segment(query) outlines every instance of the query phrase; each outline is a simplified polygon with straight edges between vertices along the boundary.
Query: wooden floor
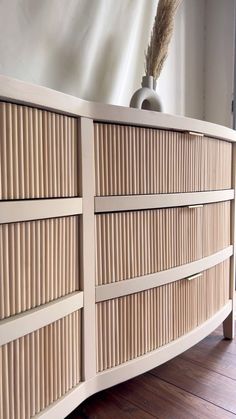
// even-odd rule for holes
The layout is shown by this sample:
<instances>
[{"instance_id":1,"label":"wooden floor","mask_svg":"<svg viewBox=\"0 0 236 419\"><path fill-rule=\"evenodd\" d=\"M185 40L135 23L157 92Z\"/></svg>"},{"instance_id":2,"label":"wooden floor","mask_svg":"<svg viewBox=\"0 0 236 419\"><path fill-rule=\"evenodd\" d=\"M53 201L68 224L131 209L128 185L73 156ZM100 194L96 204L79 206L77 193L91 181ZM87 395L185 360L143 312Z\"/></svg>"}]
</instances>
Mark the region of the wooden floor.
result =
<instances>
[{"instance_id":1,"label":"wooden floor","mask_svg":"<svg viewBox=\"0 0 236 419\"><path fill-rule=\"evenodd\" d=\"M222 328L220 327L203 341L181 355L161 366L136 378L99 393L89 398L67 417L67 419L126 419L130 418L139 419L159 418L164 419L185 419L196 418L201 419L236 418L236 338L234 341L224 340L222 336Z\"/></svg>"}]
</instances>

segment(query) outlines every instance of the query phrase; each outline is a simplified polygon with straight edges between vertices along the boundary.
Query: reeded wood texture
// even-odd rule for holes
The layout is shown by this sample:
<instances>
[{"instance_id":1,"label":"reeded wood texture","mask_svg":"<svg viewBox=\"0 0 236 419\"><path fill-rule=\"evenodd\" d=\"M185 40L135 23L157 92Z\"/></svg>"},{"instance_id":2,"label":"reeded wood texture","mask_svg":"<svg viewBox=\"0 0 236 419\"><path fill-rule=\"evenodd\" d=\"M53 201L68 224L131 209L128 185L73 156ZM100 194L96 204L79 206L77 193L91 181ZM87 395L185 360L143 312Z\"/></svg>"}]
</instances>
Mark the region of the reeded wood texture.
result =
<instances>
[{"instance_id":1,"label":"reeded wood texture","mask_svg":"<svg viewBox=\"0 0 236 419\"><path fill-rule=\"evenodd\" d=\"M78 195L78 162L77 157L78 153L77 134L77 122L76 118L61 115L47 111L37 109L8 103L0 102L0 199L16 199L58 197L69 197Z\"/></svg>"},{"instance_id":2,"label":"reeded wood texture","mask_svg":"<svg viewBox=\"0 0 236 419\"><path fill-rule=\"evenodd\" d=\"M174 282L160 287L123 297L96 304L97 338L97 372L110 368L147 353L185 334L205 321L226 304L229 298L229 260L228 260L204 272L202 276L190 281L186 279Z\"/></svg>"},{"instance_id":3,"label":"reeded wood texture","mask_svg":"<svg viewBox=\"0 0 236 419\"><path fill-rule=\"evenodd\" d=\"M40 305L70 293L79 289L79 218L76 216L53 219L0 225L0 318L2 319Z\"/></svg>"},{"instance_id":4,"label":"reeded wood texture","mask_svg":"<svg viewBox=\"0 0 236 419\"><path fill-rule=\"evenodd\" d=\"M81 311L77 311L49 325L21 338L4 345L0 349L0 368L3 382L2 383L0 399L2 407L2 419L28 419L59 398L80 382L81 378Z\"/></svg>"},{"instance_id":5,"label":"reeded wood texture","mask_svg":"<svg viewBox=\"0 0 236 419\"><path fill-rule=\"evenodd\" d=\"M197 260L214 253L230 245L230 201L220 203L208 204L201 208L191 209L187 207L125 212L96 215L96 285L102 285L161 271Z\"/></svg>"},{"instance_id":6,"label":"reeded wood texture","mask_svg":"<svg viewBox=\"0 0 236 419\"><path fill-rule=\"evenodd\" d=\"M231 165L232 145L228 142L206 137L196 137L187 133L118 125L94 123L95 135L95 170L96 196L144 194L151 194L181 192L189 192L213 190L231 189Z\"/></svg>"}]
</instances>

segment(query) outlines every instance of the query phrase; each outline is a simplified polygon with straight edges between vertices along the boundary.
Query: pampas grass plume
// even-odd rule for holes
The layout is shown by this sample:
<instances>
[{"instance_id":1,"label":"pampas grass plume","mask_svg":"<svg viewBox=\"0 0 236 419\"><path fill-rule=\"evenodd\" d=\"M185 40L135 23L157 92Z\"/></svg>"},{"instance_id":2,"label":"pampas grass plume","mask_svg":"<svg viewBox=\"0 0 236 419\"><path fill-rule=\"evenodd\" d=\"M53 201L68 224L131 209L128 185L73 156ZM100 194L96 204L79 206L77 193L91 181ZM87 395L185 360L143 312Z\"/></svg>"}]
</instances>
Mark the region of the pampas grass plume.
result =
<instances>
[{"instance_id":1,"label":"pampas grass plume","mask_svg":"<svg viewBox=\"0 0 236 419\"><path fill-rule=\"evenodd\" d=\"M155 19L151 35L150 43L149 43L146 54L146 65L145 67L146 75L153 76L155 80L158 78L161 72L164 63L168 53L168 48L171 38L173 32L174 24L174 19L177 9L180 4L182 0L159 0Z\"/></svg>"}]
</instances>

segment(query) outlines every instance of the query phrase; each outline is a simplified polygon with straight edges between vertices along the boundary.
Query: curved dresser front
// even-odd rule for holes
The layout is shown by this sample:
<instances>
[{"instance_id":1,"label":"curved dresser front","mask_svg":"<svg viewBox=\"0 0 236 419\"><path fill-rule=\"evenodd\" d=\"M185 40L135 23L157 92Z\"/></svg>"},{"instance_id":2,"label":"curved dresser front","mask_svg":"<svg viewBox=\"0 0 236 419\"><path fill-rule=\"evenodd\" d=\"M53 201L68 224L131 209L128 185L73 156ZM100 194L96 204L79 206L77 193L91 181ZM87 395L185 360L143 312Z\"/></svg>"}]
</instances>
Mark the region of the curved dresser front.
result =
<instances>
[{"instance_id":1,"label":"curved dresser front","mask_svg":"<svg viewBox=\"0 0 236 419\"><path fill-rule=\"evenodd\" d=\"M235 213L235 132L227 128L191 119L132 109L90 103L47 89L0 76L0 346L0 419L63 418L91 394L140 374L178 355L205 337L223 322L225 337L232 339L234 335Z\"/></svg>"}]
</instances>

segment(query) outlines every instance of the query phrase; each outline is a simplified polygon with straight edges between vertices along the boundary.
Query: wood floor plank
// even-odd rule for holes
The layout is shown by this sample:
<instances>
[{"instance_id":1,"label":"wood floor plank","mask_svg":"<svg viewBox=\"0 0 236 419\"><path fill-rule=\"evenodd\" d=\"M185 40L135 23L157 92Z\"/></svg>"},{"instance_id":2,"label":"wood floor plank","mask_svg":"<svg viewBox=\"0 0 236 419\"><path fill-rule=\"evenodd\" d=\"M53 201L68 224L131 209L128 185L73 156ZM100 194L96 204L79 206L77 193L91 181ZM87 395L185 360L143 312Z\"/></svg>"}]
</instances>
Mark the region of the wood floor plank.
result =
<instances>
[{"instance_id":1,"label":"wood floor plank","mask_svg":"<svg viewBox=\"0 0 236 419\"><path fill-rule=\"evenodd\" d=\"M233 345L231 342L223 341L215 344L212 341L212 345L207 345L203 342L187 351L180 356L180 358L192 361L210 370L218 373L228 377L236 381L236 345Z\"/></svg>"},{"instance_id":2,"label":"wood floor plank","mask_svg":"<svg viewBox=\"0 0 236 419\"><path fill-rule=\"evenodd\" d=\"M231 419L236 418L236 339L232 341L223 339L223 330L221 325L209 336L192 348L173 360L147 373L91 397L79 406L67 419L152 419L153 417L161 419Z\"/></svg>"},{"instance_id":3,"label":"wood floor plank","mask_svg":"<svg viewBox=\"0 0 236 419\"><path fill-rule=\"evenodd\" d=\"M91 397L80 405L80 406L69 415L68 415L66 419L153 419L153 415L146 412L130 402L119 397L114 393L107 390L95 395Z\"/></svg>"},{"instance_id":4,"label":"wood floor plank","mask_svg":"<svg viewBox=\"0 0 236 419\"><path fill-rule=\"evenodd\" d=\"M151 373L167 382L179 387L180 388L193 394L194 395L214 404L217 406L236 414L236 386L235 381L230 378L221 375L188 360L178 357L159 367L151 371Z\"/></svg>"},{"instance_id":5,"label":"wood floor plank","mask_svg":"<svg viewBox=\"0 0 236 419\"><path fill-rule=\"evenodd\" d=\"M218 349L222 352L228 352L234 354L236 354L236 340L232 340L224 339L221 334L216 333L209 336L200 342L192 348L191 348L187 351L190 352L196 346L202 349L203 351L206 348Z\"/></svg>"},{"instance_id":6,"label":"wood floor plank","mask_svg":"<svg viewBox=\"0 0 236 419\"><path fill-rule=\"evenodd\" d=\"M200 343L204 341L207 342L209 342L210 345L212 343L210 342L218 339L218 341L221 341L229 344L229 346L232 345L230 346L236 345L236 339L232 340L226 339L224 339L223 334L223 327L221 324L216 330L212 332L212 334L206 337L203 341L199 342ZM236 327L236 320L235 322L235 329ZM227 345L226 346L227 348Z\"/></svg>"},{"instance_id":7,"label":"wood floor plank","mask_svg":"<svg viewBox=\"0 0 236 419\"><path fill-rule=\"evenodd\" d=\"M186 359L197 363L206 368L223 375L236 380L236 339L232 340L224 339L223 334L223 328L224 327L220 326L210 335L201 341L196 345L180 355L181 358ZM235 324L236 327L236 321Z\"/></svg>"},{"instance_id":8,"label":"wood floor plank","mask_svg":"<svg viewBox=\"0 0 236 419\"><path fill-rule=\"evenodd\" d=\"M147 411L151 414L160 419L210 419L235 418L234 415L183 390L171 384L167 383L151 374L147 373L141 376L115 387L112 390L116 395L125 399L141 408Z\"/></svg>"}]
</instances>

